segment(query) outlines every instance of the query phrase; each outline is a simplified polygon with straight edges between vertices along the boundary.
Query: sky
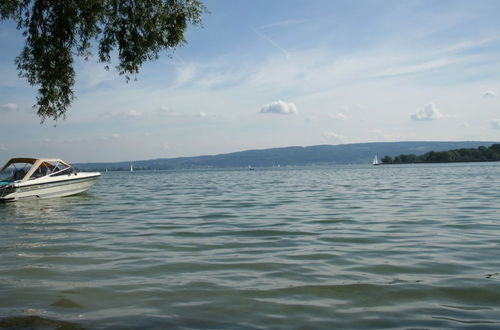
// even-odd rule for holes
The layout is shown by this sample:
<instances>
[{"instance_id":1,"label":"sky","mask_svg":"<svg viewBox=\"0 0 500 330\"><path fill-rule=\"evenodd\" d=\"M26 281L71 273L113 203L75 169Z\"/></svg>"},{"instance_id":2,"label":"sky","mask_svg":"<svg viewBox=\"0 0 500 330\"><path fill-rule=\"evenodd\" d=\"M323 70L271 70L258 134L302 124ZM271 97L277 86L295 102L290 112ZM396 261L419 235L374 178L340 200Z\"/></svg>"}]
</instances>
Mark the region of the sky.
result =
<instances>
[{"instance_id":1,"label":"sky","mask_svg":"<svg viewBox=\"0 0 500 330\"><path fill-rule=\"evenodd\" d=\"M58 157L70 162L119 161L218 154L246 150L278 147L369 142L419 141L500 141L500 1L474 0L401 1L397 0L204 0L209 12L203 16L203 27L190 27L186 34L187 44L177 49L170 57L166 52L157 61L145 63L136 79L128 82L114 70L106 71L95 57L75 60L76 76L75 99L64 120L47 120L42 124L32 107L36 100L37 89L18 77L14 61L24 45L22 34L11 21L0 22L0 159L3 163L13 157Z\"/></svg>"}]
</instances>

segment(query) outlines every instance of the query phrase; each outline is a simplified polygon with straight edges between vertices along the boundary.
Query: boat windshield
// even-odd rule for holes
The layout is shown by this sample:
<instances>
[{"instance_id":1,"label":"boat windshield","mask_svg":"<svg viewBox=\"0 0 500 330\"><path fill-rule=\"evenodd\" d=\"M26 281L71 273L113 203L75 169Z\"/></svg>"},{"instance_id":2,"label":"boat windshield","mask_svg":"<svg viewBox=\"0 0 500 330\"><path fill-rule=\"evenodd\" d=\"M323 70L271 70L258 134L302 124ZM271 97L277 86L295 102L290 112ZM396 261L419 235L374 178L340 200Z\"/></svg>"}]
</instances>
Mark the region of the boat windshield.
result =
<instances>
[{"instance_id":1,"label":"boat windshield","mask_svg":"<svg viewBox=\"0 0 500 330\"><path fill-rule=\"evenodd\" d=\"M0 173L0 183L5 184L13 182L18 180L22 180L26 174L31 170L32 164L28 163L20 162L18 163L12 163L1 172Z\"/></svg>"},{"instance_id":2,"label":"boat windshield","mask_svg":"<svg viewBox=\"0 0 500 330\"><path fill-rule=\"evenodd\" d=\"M62 175L69 174L74 172L72 167L66 164L61 163L57 163L51 170L52 171L48 174L51 176L57 176Z\"/></svg>"},{"instance_id":3,"label":"boat windshield","mask_svg":"<svg viewBox=\"0 0 500 330\"><path fill-rule=\"evenodd\" d=\"M72 167L66 164L58 162L45 161L39 165L31 175L28 180L39 178L45 176L57 176L66 174L70 174L72 171Z\"/></svg>"}]
</instances>

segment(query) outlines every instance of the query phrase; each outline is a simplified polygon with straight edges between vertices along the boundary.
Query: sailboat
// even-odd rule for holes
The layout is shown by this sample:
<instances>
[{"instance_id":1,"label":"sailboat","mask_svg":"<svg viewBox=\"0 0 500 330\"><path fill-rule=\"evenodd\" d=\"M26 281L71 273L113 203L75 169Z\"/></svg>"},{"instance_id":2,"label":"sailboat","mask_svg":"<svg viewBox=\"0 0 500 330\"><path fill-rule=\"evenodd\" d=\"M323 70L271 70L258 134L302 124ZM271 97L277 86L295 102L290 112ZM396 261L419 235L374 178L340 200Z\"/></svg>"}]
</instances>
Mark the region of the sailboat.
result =
<instances>
[{"instance_id":1,"label":"sailboat","mask_svg":"<svg viewBox=\"0 0 500 330\"><path fill-rule=\"evenodd\" d=\"M130 172L134 172L133 165L131 165L130 168Z\"/></svg>"},{"instance_id":2,"label":"sailboat","mask_svg":"<svg viewBox=\"0 0 500 330\"><path fill-rule=\"evenodd\" d=\"M378 158L377 155L375 155L373 160L372 163L373 165L377 166L381 164L381 162Z\"/></svg>"}]
</instances>

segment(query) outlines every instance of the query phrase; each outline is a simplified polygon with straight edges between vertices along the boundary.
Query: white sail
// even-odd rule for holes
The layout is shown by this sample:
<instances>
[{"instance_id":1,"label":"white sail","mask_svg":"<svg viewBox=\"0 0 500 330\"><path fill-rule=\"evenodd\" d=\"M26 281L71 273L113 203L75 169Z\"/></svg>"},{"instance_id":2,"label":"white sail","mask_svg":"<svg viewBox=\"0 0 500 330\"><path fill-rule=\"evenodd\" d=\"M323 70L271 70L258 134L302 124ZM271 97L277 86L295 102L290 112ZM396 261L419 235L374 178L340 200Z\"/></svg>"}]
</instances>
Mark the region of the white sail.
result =
<instances>
[{"instance_id":1,"label":"white sail","mask_svg":"<svg viewBox=\"0 0 500 330\"><path fill-rule=\"evenodd\" d=\"M130 172L133 172L134 171L133 166L134 165L131 165L130 170Z\"/></svg>"},{"instance_id":2,"label":"white sail","mask_svg":"<svg viewBox=\"0 0 500 330\"><path fill-rule=\"evenodd\" d=\"M375 156L372 163L374 165L380 165L381 163L378 158L376 154Z\"/></svg>"}]
</instances>

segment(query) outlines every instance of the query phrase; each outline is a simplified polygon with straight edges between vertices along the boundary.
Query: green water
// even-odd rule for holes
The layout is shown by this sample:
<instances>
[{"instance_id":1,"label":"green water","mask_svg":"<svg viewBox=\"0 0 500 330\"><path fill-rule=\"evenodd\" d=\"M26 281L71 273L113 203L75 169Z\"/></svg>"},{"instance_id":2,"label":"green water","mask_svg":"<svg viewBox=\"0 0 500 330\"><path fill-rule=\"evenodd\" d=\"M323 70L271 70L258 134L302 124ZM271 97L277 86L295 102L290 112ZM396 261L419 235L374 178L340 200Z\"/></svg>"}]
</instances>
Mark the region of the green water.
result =
<instances>
[{"instance_id":1,"label":"green water","mask_svg":"<svg viewBox=\"0 0 500 330\"><path fill-rule=\"evenodd\" d=\"M474 164L343 167L216 171L104 173L88 194L65 198L0 204L0 328L35 328L138 329L500 329L500 163L478 163Z\"/></svg>"}]
</instances>

